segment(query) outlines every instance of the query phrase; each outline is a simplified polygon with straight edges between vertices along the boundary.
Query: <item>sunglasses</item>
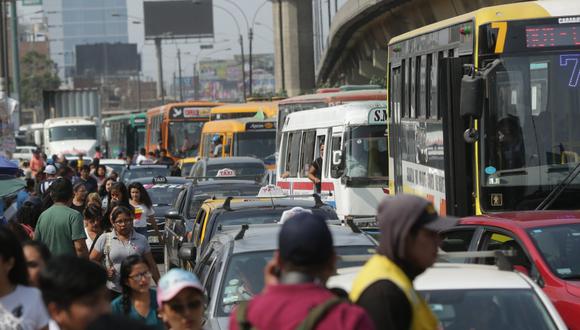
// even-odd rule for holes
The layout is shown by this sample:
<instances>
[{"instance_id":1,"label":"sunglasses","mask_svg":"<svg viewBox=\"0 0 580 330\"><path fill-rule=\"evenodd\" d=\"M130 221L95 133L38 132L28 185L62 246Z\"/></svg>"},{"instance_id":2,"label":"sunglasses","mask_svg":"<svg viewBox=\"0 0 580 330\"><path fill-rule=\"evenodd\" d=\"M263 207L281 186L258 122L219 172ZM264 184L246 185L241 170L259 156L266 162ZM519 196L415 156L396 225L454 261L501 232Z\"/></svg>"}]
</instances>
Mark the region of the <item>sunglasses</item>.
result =
<instances>
[{"instance_id":1,"label":"sunglasses","mask_svg":"<svg viewBox=\"0 0 580 330\"><path fill-rule=\"evenodd\" d=\"M185 304L173 303L168 303L169 307L174 311L179 314L183 314L184 313L186 309L191 310L196 310L200 308L202 306L203 302L200 300L192 300Z\"/></svg>"}]
</instances>

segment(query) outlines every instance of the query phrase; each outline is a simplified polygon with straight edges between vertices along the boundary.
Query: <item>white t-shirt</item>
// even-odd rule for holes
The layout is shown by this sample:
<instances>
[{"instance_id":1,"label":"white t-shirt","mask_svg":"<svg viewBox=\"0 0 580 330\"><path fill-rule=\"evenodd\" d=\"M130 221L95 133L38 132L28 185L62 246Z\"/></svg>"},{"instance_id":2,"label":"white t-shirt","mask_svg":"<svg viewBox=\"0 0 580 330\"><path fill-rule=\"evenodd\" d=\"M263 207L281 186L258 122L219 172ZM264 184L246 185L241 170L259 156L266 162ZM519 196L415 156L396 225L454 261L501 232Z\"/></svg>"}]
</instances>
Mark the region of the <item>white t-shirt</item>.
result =
<instances>
[{"instance_id":1,"label":"white t-shirt","mask_svg":"<svg viewBox=\"0 0 580 330\"><path fill-rule=\"evenodd\" d=\"M135 163L138 165L143 164L140 162L147 160L146 156L140 154L139 156L138 154L138 156Z\"/></svg>"},{"instance_id":2,"label":"white t-shirt","mask_svg":"<svg viewBox=\"0 0 580 330\"><path fill-rule=\"evenodd\" d=\"M50 319L47 312L41 297L41 293L38 289L21 285L17 285L16 289L12 293L0 298L0 328L5 329L11 329L13 328L6 326L15 323L19 326L13 329L32 330L40 329L48 325Z\"/></svg>"},{"instance_id":3,"label":"white t-shirt","mask_svg":"<svg viewBox=\"0 0 580 330\"><path fill-rule=\"evenodd\" d=\"M136 228L140 228L147 227L148 221L147 223L147 218L155 215L155 213L153 209L152 208L148 208L145 204L140 204L136 206L133 205L134 209L135 216L134 221L134 227Z\"/></svg>"}]
</instances>

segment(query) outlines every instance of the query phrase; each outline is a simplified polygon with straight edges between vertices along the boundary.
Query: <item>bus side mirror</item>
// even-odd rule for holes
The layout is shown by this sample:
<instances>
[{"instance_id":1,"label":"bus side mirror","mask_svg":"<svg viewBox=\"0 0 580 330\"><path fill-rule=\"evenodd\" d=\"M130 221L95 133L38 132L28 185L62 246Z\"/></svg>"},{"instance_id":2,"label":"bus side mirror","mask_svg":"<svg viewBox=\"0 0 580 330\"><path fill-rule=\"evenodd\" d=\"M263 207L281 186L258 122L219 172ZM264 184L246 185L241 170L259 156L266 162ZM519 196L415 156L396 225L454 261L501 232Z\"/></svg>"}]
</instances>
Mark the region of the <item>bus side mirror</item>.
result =
<instances>
[{"instance_id":1,"label":"bus side mirror","mask_svg":"<svg viewBox=\"0 0 580 330\"><path fill-rule=\"evenodd\" d=\"M483 106L483 78L480 74L476 73L472 75L464 75L461 82L460 103L460 113L462 117L480 118Z\"/></svg>"},{"instance_id":2,"label":"bus side mirror","mask_svg":"<svg viewBox=\"0 0 580 330\"><path fill-rule=\"evenodd\" d=\"M107 126L104 128L104 132L105 140L109 142L112 138L111 137L111 128Z\"/></svg>"},{"instance_id":3,"label":"bus side mirror","mask_svg":"<svg viewBox=\"0 0 580 330\"><path fill-rule=\"evenodd\" d=\"M332 152L331 174L332 178L340 178L344 173L344 162L343 155L344 150L336 150Z\"/></svg>"}]
</instances>

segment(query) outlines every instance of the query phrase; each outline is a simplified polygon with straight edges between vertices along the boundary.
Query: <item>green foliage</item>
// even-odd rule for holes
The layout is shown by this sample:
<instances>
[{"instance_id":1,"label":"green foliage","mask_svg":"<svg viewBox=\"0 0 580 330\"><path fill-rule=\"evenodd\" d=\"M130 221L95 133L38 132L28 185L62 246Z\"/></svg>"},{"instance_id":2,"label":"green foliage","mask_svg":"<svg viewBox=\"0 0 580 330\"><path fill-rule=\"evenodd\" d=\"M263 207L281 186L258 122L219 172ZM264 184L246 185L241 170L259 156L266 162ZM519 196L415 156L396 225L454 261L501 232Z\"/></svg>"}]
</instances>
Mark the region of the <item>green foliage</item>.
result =
<instances>
[{"instance_id":1,"label":"green foliage","mask_svg":"<svg viewBox=\"0 0 580 330\"><path fill-rule=\"evenodd\" d=\"M24 107L40 107L42 103L42 90L57 89L60 85L60 80L56 72L54 62L46 55L34 51L30 51L21 59L21 102Z\"/></svg>"}]
</instances>

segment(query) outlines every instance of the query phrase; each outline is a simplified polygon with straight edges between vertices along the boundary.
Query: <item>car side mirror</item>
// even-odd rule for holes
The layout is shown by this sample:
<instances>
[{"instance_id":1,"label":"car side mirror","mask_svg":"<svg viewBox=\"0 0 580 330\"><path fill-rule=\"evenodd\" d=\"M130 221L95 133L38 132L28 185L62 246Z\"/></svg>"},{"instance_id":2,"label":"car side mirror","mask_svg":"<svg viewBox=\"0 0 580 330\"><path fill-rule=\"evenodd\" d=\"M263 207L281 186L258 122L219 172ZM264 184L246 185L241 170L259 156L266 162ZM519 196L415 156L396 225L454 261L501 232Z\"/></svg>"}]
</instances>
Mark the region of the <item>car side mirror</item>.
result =
<instances>
[{"instance_id":1,"label":"car side mirror","mask_svg":"<svg viewBox=\"0 0 580 330\"><path fill-rule=\"evenodd\" d=\"M461 82L460 103L460 113L462 117L480 118L483 106L483 85L484 78L479 74L476 73L472 75L464 75Z\"/></svg>"},{"instance_id":2,"label":"car side mirror","mask_svg":"<svg viewBox=\"0 0 580 330\"><path fill-rule=\"evenodd\" d=\"M197 251L195 245L192 243L183 243L180 248L178 252L178 255L181 260L187 261L192 263L192 264L196 262Z\"/></svg>"},{"instance_id":3,"label":"car side mirror","mask_svg":"<svg viewBox=\"0 0 580 330\"><path fill-rule=\"evenodd\" d=\"M174 209L171 209L165 213L165 218L166 218L174 220L182 220L184 219L182 215L180 215L178 211Z\"/></svg>"}]
</instances>

